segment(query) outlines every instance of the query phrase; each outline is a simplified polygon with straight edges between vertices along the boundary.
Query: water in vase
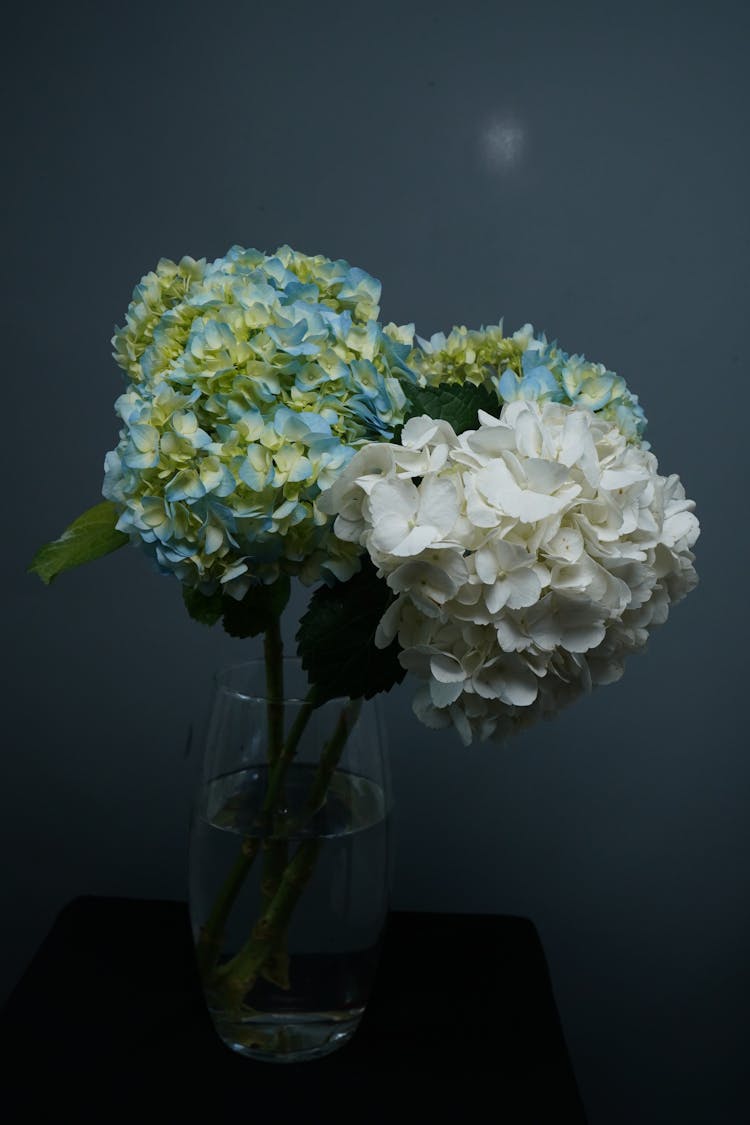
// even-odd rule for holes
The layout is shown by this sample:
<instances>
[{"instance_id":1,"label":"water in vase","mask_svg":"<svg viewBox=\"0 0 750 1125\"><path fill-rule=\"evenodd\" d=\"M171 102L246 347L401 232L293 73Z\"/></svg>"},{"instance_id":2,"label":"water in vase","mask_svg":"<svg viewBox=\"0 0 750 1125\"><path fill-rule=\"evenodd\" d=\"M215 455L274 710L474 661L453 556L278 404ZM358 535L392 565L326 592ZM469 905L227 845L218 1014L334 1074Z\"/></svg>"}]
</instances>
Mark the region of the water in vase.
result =
<instances>
[{"instance_id":1,"label":"water in vase","mask_svg":"<svg viewBox=\"0 0 750 1125\"><path fill-rule=\"evenodd\" d=\"M250 1056L295 1061L328 1053L353 1035L365 1007L377 962L387 906L389 820L381 787L367 778L341 770L334 772L324 801L312 801L315 768L293 764L288 773L283 796L272 822L263 813L267 767L253 767L222 776L208 785L193 824L191 843L191 919L209 1007L219 1034L232 1048ZM211 925L223 893L225 908L221 928ZM271 911L268 932L257 925ZM206 943L207 930L217 940Z\"/></svg>"}]
</instances>

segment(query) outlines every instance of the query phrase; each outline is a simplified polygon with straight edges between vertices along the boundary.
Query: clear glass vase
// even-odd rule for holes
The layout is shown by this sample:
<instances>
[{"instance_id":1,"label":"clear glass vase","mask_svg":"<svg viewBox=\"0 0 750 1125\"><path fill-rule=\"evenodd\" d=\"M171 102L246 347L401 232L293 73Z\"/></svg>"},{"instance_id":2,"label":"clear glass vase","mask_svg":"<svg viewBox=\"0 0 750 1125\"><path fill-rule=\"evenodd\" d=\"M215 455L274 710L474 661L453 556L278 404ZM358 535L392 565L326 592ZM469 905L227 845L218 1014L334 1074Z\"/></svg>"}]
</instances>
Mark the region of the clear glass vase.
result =
<instances>
[{"instance_id":1,"label":"clear glass vase","mask_svg":"<svg viewBox=\"0 0 750 1125\"><path fill-rule=\"evenodd\" d=\"M196 956L207 1005L219 1036L233 1050L256 1059L293 1062L320 1057L344 1045L355 1032L368 1000L389 904L391 863L391 787L378 703L335 699L316 706L298 660L283 660L283 693L278 678L271 692L262 659L227 669L217 674L205 740L202 776L194 802L190 838L190 912Z\"/></svg>"}]
</instances>

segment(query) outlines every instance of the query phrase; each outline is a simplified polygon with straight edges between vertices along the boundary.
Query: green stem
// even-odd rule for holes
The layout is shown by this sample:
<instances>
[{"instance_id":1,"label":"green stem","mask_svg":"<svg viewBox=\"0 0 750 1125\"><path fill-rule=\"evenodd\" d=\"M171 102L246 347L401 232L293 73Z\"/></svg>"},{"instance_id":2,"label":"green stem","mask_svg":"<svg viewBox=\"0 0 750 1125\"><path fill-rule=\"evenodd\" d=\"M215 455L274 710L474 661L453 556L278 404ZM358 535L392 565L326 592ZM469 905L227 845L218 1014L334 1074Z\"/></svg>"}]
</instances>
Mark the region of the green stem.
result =
<instances>
[{"instance_id":1,"label":"green stem","mask_svg":"<svg viewBox=\"0 0 750 1125\"><path fill-rule=\"evenodd\" d=\"M261 915L265 915L270 908L279 889L284 872L289 862L289 846L287 840L273 839L264 839L262 848L263 866L261 881ZM275 936L272 946L268 951L261 973L264 979L282 989L287 991L290 987L288 945L286 928L282 928Z\"/></svg>"},{"instance_id":2,"label":"green stem","mask_svg":"<svg viewBox=\"0 0 750 1125\"><path fill-rule=\"evenodd\" d=\"M291 727L287 738L270 772L269 781L262 809L266 831L271 827L273 814L278 804L288 769L295 756L298 744L316 705L317 689L313 684L305 698Z\"/></svg>"},{"instance_id":3,"label":"green stem","mask_svg":"<svg viewBox=\"0 0 750 1125\"><path fill-rule=\"evenodd\" d=\"M279 618L274 618L273 622L266 631L264 637L264 650L266 675L268 740L267 753L269 765L273 766L282 749L284 741L284 726L283 643Z\"/></svg>"},{"instance_id":4,"label":"green stem","mask_svg":"<svg viewBox=\"0 0 750 1125\"><path fill-rule=\"evenodd\" d=\"M199 972L203 977L211 970L220 953L225 924L236 898L260 848L260 839L248 837L244 840L239 854L223 885L206 922L201 929L196 948L196 954Z\"/></svg>"},{"instance_id":5,"label":"green stem","mask_svg":"<svg viewBox=\"0 0 750 1125\"><path fill-rule=\"evenodd\" d=\"M283 798L283 784L286 778L289 761L283 763L283 653L280 624L277 619L265 633L265 680L268 698L269 760L269 777L274 776L274 790L266 794L265 799L269 804L269 821L276 803ZM289 861L289 847L286 840L271 838L263 839L263 870L261 874L261 916L266 912L279 888L279 881ZM289 959L283 936L280 936L278 945L274 948L264 971L265 978L284 989L289 988Z\"/></svg>"},{"instance_id":6,"label":"green stem","mask_svg":"<svg viewBox=\"0 0 750 1125\"><path fill-rule=\"evenodd\" d=\"M322 752L307 805L307 811L310 817L321 807L326 797L329 785L349 734L356 722L362 706L361 698L351 701L342 708L335 730Z\"/></svg>"},{"instance_id":7,"label":"green stem","mask_svg":"<svg viewBox=\"0 0 750 1125\"><path fill-rule=\"evenodd\" d=\"M261 847L261 837L247 837L243 842L240 852L221 889L206 923L201 929L196 951L199 970L203 976L212 969L220 953L225 926L235 901ZM297 747L316 705L316 689L314 685L309 691L291 727L286 741L272 769L262 811L266 824L270 825L270 818L277 805L287 771L296 753Z\"/></svg>"},{"instance_id":8,"label":"green stem","mask_svg":"<svg viewBox=\"0 0 750 1125\"><path fill-rule=\"evenodd\" d=\"M306 823L323 803L332 776L351 728L356 720L361 703L357 701L346 706L342 711L334 733L322 753L302 824ZM265 914L269 909L278 891L284 871L289 861L288 840L270 838L263 841L263 872L261 886L261 915ZM290 988L287 926L277 934L260 971L262 977L279 988L286 990ZM285 835L290 835L293 828L286 827ZM282 765L280 756L276 767Z\"/></svg>"},{"instance_id":9,"label":"green stem","mask_svg":"<svg viewBox=\"0 0 750 1125\"><path fill-rule=\"evenodd\" d=\"M319 839L308 839L301 843L294 857L284 870L275 896L252 930L250 939L235 957L216 971L215 980L234 1009L241 1005L244 995L252 989L271 951L277 944L287 925L292 912L313 872L323 841Z\"/></svg>"},{"instance_id":10,"label":"green stem","mask_svg":"<svg viewBox=\"0 0 750 1125\"><path fill-rule=\"evenodd\" d=\"M306 712L303 708L290 732L289 746L284 745L283 678L283 644L279 619L277 617L264 636L264 648L267 694L267 719L268 735L267 756L272 769L270 786L274 792L268 794L263 809L264 813L268 812L278 799L287 769L313 707ZM243 842L240 852L222 886L207 921L201 929L196 948L196 955L199 970L203 976L210 971L219 956L226 922L236 899L260 849L261 839L248 836Z\"/></svg>"},{"instance_id":11,"label":"green stem","mask_svg":"<svg viewBox=\"0 0 750 1125\"><path fill-rule=\"evenodd\" d=\"M219 968L214 975L214 981L221 988L231 1007L236 1009L245 994L253 988L260 974L281 987L289 987L286 936L292 912L304 888L312 875L323 840L315 836L302 841L293 859L281 871L273 897L264 896L259 920L253 928L249 940L236 956ZM361 700L353 700L343 708L334 731L321 754L304 816L292 825L293 830L306 826L325 800L330 782L350 732L356 722L361 706Z\"/></svg>"}]
</instances>

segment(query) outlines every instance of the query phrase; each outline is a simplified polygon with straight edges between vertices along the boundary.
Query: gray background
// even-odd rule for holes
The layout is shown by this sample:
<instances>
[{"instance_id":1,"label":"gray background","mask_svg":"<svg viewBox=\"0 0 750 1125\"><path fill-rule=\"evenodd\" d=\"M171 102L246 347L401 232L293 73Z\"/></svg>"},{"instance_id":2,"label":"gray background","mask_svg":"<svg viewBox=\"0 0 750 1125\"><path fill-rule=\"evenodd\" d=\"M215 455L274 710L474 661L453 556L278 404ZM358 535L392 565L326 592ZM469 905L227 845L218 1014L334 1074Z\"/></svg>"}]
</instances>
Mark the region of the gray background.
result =
<instances>
[{"instance_id":1,"label":"gray background","mask_svg":"<svg viewBox=\"0 0 750 1125\"><path fill-rule=\"evenodd\" d=\"M196 755L184 756L187 727L203 706L214 667L258 650L188 621L177 588L130 549L63 577L49 590L23 571L35 550L99 497L104 453L117 441L113 402L121 387L108 342L138 279L162 256L219 256L234 242L270 250L283 242L360 264L382 280L384 318L415 322L423 336L458 323L526 322L623 374L642 399L662 472L679 472L703 522L696 552L701 583L619 682L501 750L488 744L464 750L452 734L428 734L410 714L410 691L398 689L385 701L398 813L396 907L521 914L535 921L545 948L564 1029L591 1124L740 1122L746 1115L743 1041L748 1034L748 770L746 750L747 525L748 93L746 4L459 4L162 4L31 5L6 26L3 356L5 747L2 756L3 984L12 985L64 902L83 893L181 898L186 894L185 837Z\"/></svg>"}]
</instances>

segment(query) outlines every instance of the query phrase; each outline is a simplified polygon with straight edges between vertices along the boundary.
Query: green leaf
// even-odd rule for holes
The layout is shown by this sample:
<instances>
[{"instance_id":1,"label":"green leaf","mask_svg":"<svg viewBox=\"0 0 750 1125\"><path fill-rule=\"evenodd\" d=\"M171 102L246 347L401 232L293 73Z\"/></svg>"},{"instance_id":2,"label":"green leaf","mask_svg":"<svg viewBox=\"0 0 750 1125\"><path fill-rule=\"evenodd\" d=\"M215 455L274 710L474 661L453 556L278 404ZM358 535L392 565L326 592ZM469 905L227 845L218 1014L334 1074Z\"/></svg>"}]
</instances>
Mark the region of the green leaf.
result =
<instances>
[{"instance_id":1,"label":"green leaf","mask_svg":"<svg viewBox=\"0 0 750 1125\"><path fill-rule=\"evenodd\" d=\"M290 594L290 580L288 574L282 573L274 583L268 585L260 584L251 586L240 601L225 595L222 600L224 629L231 636L241 638L253 637L262 633L282 615Z\"/></svg>"},{"instance_id":2,"label":"green leaf","mask_svg":"<svg viewBox=\"0 0 750 1125\"><path fill-rule=\"evenodd\" d=\"M435 419L443 419L449 423L457 434L478 427L478 411L483 410L495 416L499 416L500 404L496 394L488 388L467 383L444 383L433 386L422 387L406 383L402 384L407 400L405 420L426 414Z\"/></svg>"},{"instance_id":3,"label":"green leaf","mask_svg":"<svg viewBox=\"0 0 750 1125\"><path fill-rule=\"evenodd\" d=\"M128 536L114 527L120 515L111 501L103 501L83 513L65 530L59 538L43 546L34 557L27 571L37 574L46 585L60 573L107 554L125 545L128 541Z\"/></svg>"},{"instance_id":4,"label":"green leaf","mask_svg":"<svg viewBox=\"0 0 750 1125\"><path fill-rule=\"evenodd\" d=\"M183 599L188 612L192 618L202 624L212 626L223 616L223 597L220 590L211 595L205 595L193 587L183 586Z\"/></svg>"},{"instance_id":5,"label":"green leaf","mask_svg":"<svg viewBox=\"0 0 750 1125\"><path fill-rule=\"evenodd\" d=\"M385 649L375 648L374 638L378 623L394 596L384 581L378 578L373 566L368 560L363 563L363 570L346 582L318 589L313 596L308 609L302 618L297 635L298 651L311 683L318 687L318 702L341 696L368 699L402 681L406 673L398 661L399 646L395 640Z\"/></svg>"}]
</instances>

